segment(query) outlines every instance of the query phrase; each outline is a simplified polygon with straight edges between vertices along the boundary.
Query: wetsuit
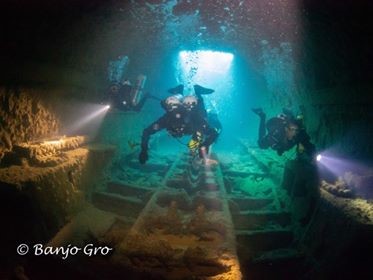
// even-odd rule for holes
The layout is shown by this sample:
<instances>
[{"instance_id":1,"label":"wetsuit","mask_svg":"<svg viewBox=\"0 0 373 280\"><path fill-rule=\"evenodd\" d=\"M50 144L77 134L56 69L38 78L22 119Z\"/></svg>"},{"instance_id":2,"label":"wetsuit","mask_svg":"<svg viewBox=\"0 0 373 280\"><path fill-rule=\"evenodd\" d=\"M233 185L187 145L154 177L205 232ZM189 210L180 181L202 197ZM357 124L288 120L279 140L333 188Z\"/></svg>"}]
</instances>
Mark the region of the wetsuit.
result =
<instances>
[{"instance_id":1,"label":"wetsuit","mask_svg":"<svg viewBox=\"0 0 373 280\"><path fill-rule=\"evenodd\" d=\"M208 151L209 147L217 138L219 134L216 129L212 128L208 123L205 117L199 111L194 111L188 112L185 108L181 107L169 112L168 112L143 130L141 145L141 152L139 158L140 163L145 163L148 158L147 152L150 136L164 129L166 129L173 137L178 138L187 135L192 135L192 138L197 138L198 133L203 136L203 140L200 146L200 150L203 146Z\"/></svg>"},{"instance_id":2,"label":"wetsuit","mask_svg":"<svg viewBox=\"0 0 373 280\"><path fill-rule=\"evenodd\" d=\"M135 105L132 99L132 93L133 88L131 85L125 84L124 85L118 84L114 84L109 87L108 92L108 100L113 107L120 110L125 111L140 111L144 105L146 100L147 100L148 94L145 94L143 98L136 104Z\"/></svg>"},{"instance_id":3,"label":"wetsuit","mask_svg":"<svg viewBox=\"0 0 373 280\"><path fill-rule=\"evenodd\" d=\"M280 155L294 147L300 144L304 147L304 151L308 156L312 156L315 152L315 146L310 142L310 138L303 127L299 125L299 131L295 137L291 140L287 140L285 128L288 124L287 116L280 115L280 116L272 118L266 122L264 115L260 117L259 135L258 144L261 149L271 148L274 150ZM266 130L269 132L266 134ZM297 148L297 153L299 150Z\"/></svg>"}]
</instances>

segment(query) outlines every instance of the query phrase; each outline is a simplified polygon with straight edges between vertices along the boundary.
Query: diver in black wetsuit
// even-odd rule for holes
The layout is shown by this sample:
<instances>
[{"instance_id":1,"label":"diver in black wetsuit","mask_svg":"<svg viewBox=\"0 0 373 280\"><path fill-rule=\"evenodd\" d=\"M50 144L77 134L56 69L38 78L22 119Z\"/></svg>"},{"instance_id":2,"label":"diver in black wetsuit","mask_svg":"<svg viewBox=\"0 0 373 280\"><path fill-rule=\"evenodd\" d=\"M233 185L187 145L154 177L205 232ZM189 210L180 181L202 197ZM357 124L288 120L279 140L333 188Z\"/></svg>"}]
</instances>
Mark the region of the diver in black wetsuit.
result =
<instances>
[{"instance_id":1,"label":"diver in black wetsuit","mask_svg":"<svg viewBox=\"0 0 373 280\"><path fill-rule=\"evenodd\" d=\"M194 85L195 95L196 96L190 95L183 98L183 85L180 85L167 91L172 94L174 94L161 102L162 107L166 110L166 113L156 121L143 130L141 145L141 151L139 155L139 160L142 165L148 160L148 145L151 135L165 129L175 138L179 138L186 135L191 135L192 138L188 145L191 150L198 150L199 157L204 158L208 153L210 145L215 142L221 129L221 125L213 127L208 123L206 110L203 101L202 94L211 94L215 90L204 88L198 85Z\"/></svg>"},{"instance_id":2,"label":"diver in black wetsuit","mask_svg":"<svg viewBox=\"0 0 373 280\"><path fill-rule=\"evenodd\" d=\"M122 83L114 83L110 85L108 89L105 97L102 103L110 103L111 107L123 111L134 111L139 112L144 105L146 100L150 97L153 97L147 92L143 92L143 84L145 83L146 77L143 75L139 75L136 86L132 86L129 80L126 80Z\"/></svg>"},{"instance_id":3,"label":"diver in black wetsuit","mask_svg":"<svg viewBox=\"0 0 373 280\"><path fill-rule=\"evenodd\" d=\"M261 149L271 148L277 152L277 154L281 156L284 152L289 150L295 146L297 146L297 157L306 156L312 161L315 153L315 146L310 142L310 138L305 129L301 121L294 117L294 116L290 110L284 109L284 113L270 119L266 123L266 115L261 108L256 108L251 110L260 117L258 144Z\"/></svg>"}]
</instances>

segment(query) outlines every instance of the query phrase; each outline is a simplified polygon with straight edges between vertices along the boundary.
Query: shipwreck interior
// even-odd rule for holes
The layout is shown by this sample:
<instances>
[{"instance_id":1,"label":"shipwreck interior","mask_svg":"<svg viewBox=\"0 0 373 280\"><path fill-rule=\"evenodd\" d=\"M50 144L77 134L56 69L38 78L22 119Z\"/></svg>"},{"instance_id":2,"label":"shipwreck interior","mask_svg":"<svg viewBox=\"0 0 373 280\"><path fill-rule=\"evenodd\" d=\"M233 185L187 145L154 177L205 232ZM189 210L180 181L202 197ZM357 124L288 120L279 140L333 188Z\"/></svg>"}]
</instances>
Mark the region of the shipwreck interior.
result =
<instances>
[{"instance_id":1,"label":"shipwreck interior","mask_svg":"<svg viewBox=\"0 0 373 280\"><path fill-rule=\"evenodd\" d=\"M373 116L372 19L373 5L371 1L295 0L206 1L192 0L105 0L76 1L19 0L0 2L0 213L3 224L0 237L0 279L372 279L373 221ZM219 136L206 155L192 152L188 136L176 138L164 131L151 135L147 163L139 163L143 130L165 113L162 103L179 84L184 85L184 95L191 94L196 84L215 91L202 97L207 110L220 120ZM298 145L280 154L273 149L261 149L258 145L259 119L251 108L262 108L269 118L290 110L299 118L317 151L305 160ZM115 91L130 84L134 107L122 99L117 107L108 101L108 90Z\"/></svg>"}]
</instances>

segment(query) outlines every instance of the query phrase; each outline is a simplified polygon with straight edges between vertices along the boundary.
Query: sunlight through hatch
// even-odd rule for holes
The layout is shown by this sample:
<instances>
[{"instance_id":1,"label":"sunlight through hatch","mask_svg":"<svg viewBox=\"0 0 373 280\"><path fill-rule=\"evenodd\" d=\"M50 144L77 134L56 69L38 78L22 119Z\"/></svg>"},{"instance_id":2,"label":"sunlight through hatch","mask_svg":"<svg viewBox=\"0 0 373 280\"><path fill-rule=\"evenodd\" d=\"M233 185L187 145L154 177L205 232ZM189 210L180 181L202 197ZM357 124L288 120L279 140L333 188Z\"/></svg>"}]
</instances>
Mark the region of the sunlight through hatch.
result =
<instances>
[{"instance_id":1,"label":"sunlight through hatch","mask_svg":"<svg viewBox=\"0 0 373 280\"><path fill-rule=\"evenodd\" d=\"M234 55L230 53L206 50L199 50L195 51L179 51L178 60L176 67L177 69L176 74L178 83L185 84L186 90L191 92L194 84L198 84L215 90L215 93L211 97L207 97L207 107L213 107L216 111L221 111L220 101L223 99L226 106L228 94L232 91L233 83L232 67L231 67Z\"/></svg>"}]
</instances>

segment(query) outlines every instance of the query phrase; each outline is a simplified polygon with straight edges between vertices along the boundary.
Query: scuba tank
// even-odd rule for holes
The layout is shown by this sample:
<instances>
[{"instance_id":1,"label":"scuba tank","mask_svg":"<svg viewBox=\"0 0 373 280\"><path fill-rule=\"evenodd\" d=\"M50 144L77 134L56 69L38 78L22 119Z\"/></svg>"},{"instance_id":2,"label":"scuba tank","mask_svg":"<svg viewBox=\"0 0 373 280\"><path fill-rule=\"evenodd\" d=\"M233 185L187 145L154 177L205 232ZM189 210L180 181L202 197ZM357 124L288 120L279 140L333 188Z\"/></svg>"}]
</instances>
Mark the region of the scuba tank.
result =
<instances>
[{"instance_id":1,"label":"scuba tank","mask_svg":"<svg viewBox=\"0 0 373 280\"><path fill-rule=\"evenodd\" d=\"M145 75L139 74L141 75L138 75L136 83L132 89L130 94L131 98L132 105L135 106L138 104L143 97L144 92L143 92L147 77Z\"/></svg>"},{"instance_id":2,"label":"scuba tank","mask_svg":"<svg viewBox=\"0 0 373 280\"><path fill-rule=\"evenodd\" d=\"M121 83L125 73L129 64L129 60L128 56L121 56L116 60L110 61L109 64L107 71L108 71L108 81L112 84L119 84Z\"/></svg>"}]
</instances>

